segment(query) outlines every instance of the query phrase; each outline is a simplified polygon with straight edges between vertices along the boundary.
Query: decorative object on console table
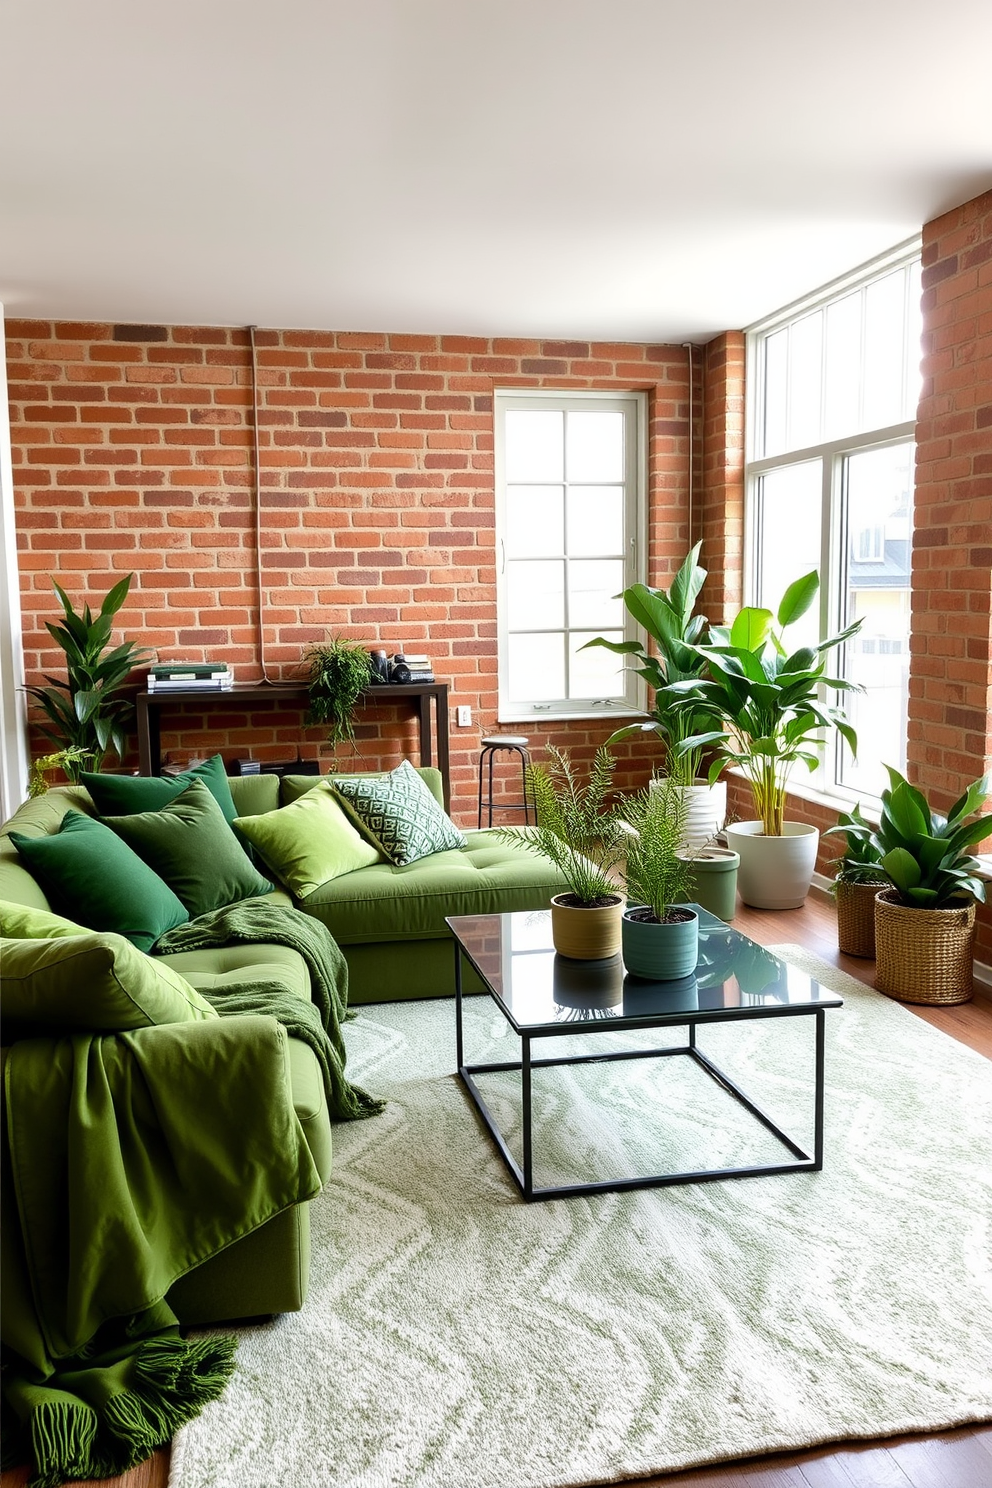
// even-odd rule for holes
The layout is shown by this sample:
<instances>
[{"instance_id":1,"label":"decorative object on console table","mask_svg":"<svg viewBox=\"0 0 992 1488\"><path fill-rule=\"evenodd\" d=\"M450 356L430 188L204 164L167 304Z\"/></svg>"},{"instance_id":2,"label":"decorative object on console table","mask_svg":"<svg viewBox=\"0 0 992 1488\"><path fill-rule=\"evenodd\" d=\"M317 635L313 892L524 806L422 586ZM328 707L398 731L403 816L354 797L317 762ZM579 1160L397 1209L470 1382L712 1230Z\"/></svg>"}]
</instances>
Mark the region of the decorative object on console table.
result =
<instances>
[{"instance_id":1,"label":"decorative object on console table","mask_svg":"<svg viewBox=\"0 0 992 1488\"><path fill-rule=\"evenodd\" d=\"M303 656L309 668L309 723L328 726L328 743L334 748L341 743L355 744L354 714L357 703L374 676L372 656L364 646L337 636L326 642L308 647Z\"/></svg>"},{"instance_id":2,"label":"decorative object on console table","mask_svg":"<svg viewBox=\"0 0 992 1488\"><path fill-rule=\"evenodd\" d=\"M709 643L695 648L707 663L707 679L670 683L662 697L676 710L706 708L717 721L717 731L680 739L676 752L689 753L698 748L712 749L711 781L727 766L739 767L750 784L757 819L726 826L727 845L740 854L739 886L743 902L756 908L785 909L803 905L814 871L819 834L814 826L784 820L787 783L794 764L801 761L812 770L819 766L819 730L835 728L856 754L857 738L840 707L822 703L821 690L852 691L863 690L845 679L825 676L826 652L850 639L862 625L860 619L826 640L788 652L782 634L808 611L819 589L819 575L813 570L788 586L775 614L764 608L744 607L730 627L711 626Z\"/></svg>"},{"instance_id":3,"label":"decorative object on console table","mask_svg":"<svg viewBox=\"0 0 992 1488\"><path fill-rule=\"evenodd\" d=\"M527 769L527 780L536 809L537 825L532 835L523 836L517 828L499 827L494 830L504 840L547 858L563 875L570 889L551 898L552 939L559 954L581 960L606 959L620 952L620 925L624 901L613 876L626 851L627 836L615 815L606 808L615 762L605 745L597 750L587 781L578 778L568 751L548 745L549 763L531 764Z\"/></svg>"},{"instance_id":4,"label":"decorative object on console table","mask_svg":"<svg viewBox=\"0 0 992 1488\"><path fill-rule=\"evenodd\" d=\"M880 854L880 865L892 887L877 894L875 901L876 989L900 1000L926 1005L951 1005L967 1001L973 996L973 951L976 900L984 902L986 894L979 863L967 850L992 833L992 814L979 814L992 788L989 775L974 781L952 806L946 818L933 811L924 795L891 766L887 766L891 786L882 792L878 829L849 824L846 831L867 840Z\"/></svg>"},{"instance_id":5,"label":"decorative object on console table","mask_svg":"<svg viewBox=\"0 0 992 1488\"><path fill-rule=\"evenodd\" d=\"M255 704L290 703L304 710L310 694L306 684L301 681L293 684L253 683L235 683L231 688L216 692L182 690L161 692L142 691L136 697L139 762L142 775L157 775L161 769L161 712L167 709L181 710L188 706L195 708L203 715L211 715L226 707L244 708ZM365 690L357 706L377 706L385 702L392 710L397 703L409 704L417 716L420 766L433 766L435 749L437 767L441 775L445 808L450 809L450 773L448 687L446 683L418 684L399 687L388 684L372 684Z\"/></svg>"},{"instance_id":6,"label":"decorative object on console table","mask_svg":"<svg viewBox=\"0 0 992 1488\"><path fill-rule=\"evenodd\" d=\"M153 665L149 671L147 686L150 691L169 690L224 690L233 686L234 677L233 672L225 662L166 662Z\"/></svg>"}]
</instances>

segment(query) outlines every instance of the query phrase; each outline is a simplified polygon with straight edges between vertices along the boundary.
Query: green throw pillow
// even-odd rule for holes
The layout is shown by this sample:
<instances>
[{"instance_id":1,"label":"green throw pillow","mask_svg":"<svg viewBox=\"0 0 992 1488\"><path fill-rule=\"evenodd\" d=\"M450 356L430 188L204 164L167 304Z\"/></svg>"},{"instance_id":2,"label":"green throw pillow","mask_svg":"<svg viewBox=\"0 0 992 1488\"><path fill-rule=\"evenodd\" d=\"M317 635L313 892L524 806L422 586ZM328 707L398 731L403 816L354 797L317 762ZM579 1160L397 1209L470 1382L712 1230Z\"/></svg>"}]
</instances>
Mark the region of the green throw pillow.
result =
<instances>
[{"instance_id":1,"label":"green throw pillow","mask_svg":"<svg viewBox=\"0 0 992 1488\"><path fill-rule=\"evenodd\" d=\"M193 918L228 904L272 891L273 884L258 873L249 860L208 787L197 780L159 810L106 818L106 824L173 890Z\"/></svg>"},{"instance_id":2,"label":"green throw pillow","mask_svg":"<svg viewBox=\"0 0 992 1488\"><path fill-rule=\"evenodd\" d=\"M0 905L0 938L11 939L50 939L69 936L80 936L88 933L86 927L54 913L11 901L1 900Z\"/></svg>"},{"instance_id":3,"label":"green throw pillow","mask_svg":"<svg viewBox=\"0 0 992 1488\"><path fill-rule=\"evenodd\" d=\"M139 951L124 936L83 931L75 936L46 938L3 938L0 945L3 966L2 1008L5 1027L9 1033L13 1024L21 1037L29 1031L69 1033L82 1031L115 1032L150 1026L217 1018L217 1012L181 975L166 964Z\"/></svg>"},{"instance_id":4,"label":"green throw pillow","mask_svg":"<svg viewBox=\"0 0 992 1488\"><path fill-rule=\"evenodd\" d=\"M321 782L291 805L258 815L238 818L234 824L235 830L252 844L267 865L297 898L304 898L324 883L357 869L382 861L380 851L366 841L351 823L328 782Z\"/></svg>"},{"instance_id":5,"label":"green throw pillow","mask_svg":"<svg viewBox=\"0 0 992 1488\"><path fill-rule=\"evenodd\" d=\"M227 822L232 823L238 814L222 758L218 753L201 764L179 774L168 776L128 776L83 772L79 782L88 790L99 816L108 817L158 810L174 799L192 783L198 780L205 784L219 805Z\"/></svg>"},{"instance_id":6,"label":"green throw pillow","mask_svg":"<svg viewBox=\"0 0 992 1488\"><path fill-rule=\"evenodd\" d=\"M380 778L335 778L332 787L347 809L371 836L388 859L398 866L404 866L437 852L466 846L466 839L438 804L428 787L408 761L404 761L388 775Z\"/></svg>"},{"instance_id":7,"label":"green throw pillow","mask_svg":"<svg viewBox=\"0 0 992 1488\"><path fill-rule=\"evenodd\" d=\"M166 931L189 920L188 911L170 887L137 854L106 825L72 809L64 815L58 833L33 836L15 832L8 833L25 864L56 909L93 930L123 934L141 951L148 951Z\"/></svg>"}]
</instances>

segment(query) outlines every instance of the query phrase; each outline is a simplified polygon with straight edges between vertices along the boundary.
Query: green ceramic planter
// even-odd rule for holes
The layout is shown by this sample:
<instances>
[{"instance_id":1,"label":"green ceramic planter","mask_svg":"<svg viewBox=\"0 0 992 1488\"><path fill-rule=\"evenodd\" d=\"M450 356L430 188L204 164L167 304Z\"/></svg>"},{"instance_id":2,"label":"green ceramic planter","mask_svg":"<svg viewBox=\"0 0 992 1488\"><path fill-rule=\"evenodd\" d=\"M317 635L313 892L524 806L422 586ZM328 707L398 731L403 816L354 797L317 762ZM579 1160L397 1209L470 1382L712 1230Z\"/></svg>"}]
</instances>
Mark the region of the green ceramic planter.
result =
<instances>
[{"instance_id":1,"label":"green ceramic planter","mask_svg":"<svg viewBox=\"0 0 992 1488\"><path fill-rule=\"evenodd\" d=\"M622 952L624 965L628 973L655 981L672 980L687 977L694 971L698 958L698 916L693 912L690 919L669 924L638 920L629 917L639 906L629 906L622 919Z\"/></svg>"},{"instance_id":2,"label":"green ceramic planter","mask_svg":"<svg viewBox=\"0 0 992 1488\"><path fill-rule=\"evenodd\" d=\"M736 851L715 847L702 850L698 855L684 854L692 862L692 879L690 889L683 902L695 902L727 923L735 918L737 903L737 882L740 857Z\"/></svg>"}]
</instances>

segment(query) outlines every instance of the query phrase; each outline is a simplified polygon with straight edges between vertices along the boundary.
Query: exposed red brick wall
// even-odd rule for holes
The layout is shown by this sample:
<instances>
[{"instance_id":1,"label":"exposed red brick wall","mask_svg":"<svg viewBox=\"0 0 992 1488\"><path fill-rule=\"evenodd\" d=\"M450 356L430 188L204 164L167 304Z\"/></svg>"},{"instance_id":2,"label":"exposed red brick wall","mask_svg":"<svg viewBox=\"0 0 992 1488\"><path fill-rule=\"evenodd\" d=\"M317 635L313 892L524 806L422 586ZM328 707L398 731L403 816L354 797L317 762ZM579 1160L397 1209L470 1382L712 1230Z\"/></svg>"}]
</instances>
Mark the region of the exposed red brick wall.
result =
<instances>
[{"instance_id":1,"label":"exposed red brick wall","mask_svg":"<svg viewBox=\"0 0 992 1488\"><path fill-rule=\"evenodd\" d=\"M704 608L714 622L725 623L742 605L744 523L745 339L743 333L734 331L720 335L702 349L704 377L702 395L703 462L701 483L693 512L693 541L702 539L702 561L708 572Z\"/></svg>"},{"instance_id":2,"label":"exposed red brick wall","mask_svg":"<svg viewBox=\"0 0 992 1488\"><path fill-rule=\"evenodd\" d=\"M473 707L473 728L451 731L453 815L467 825L474 819L479 735L497 726L492 393L494 386L642 389L649 393L650 583L665 584L688 547L687 481L690 396L687 351L677 347L418 335L259 331L258 337L264 650L270 679L299 677L302 648L333 633L395 649L428 651L453 704ZM29 681L60 661L43 628L56 604L49 575L56 575L75 602L98 599L124 572L138 575L120 622L122 633L155 649L161 658L211 657L232 663L240 680L260 680L253 494L250 347L243 329L12 321L6 327L26 663ZM320 730L302 731L300 710L287 704L236 717L186 715L183 730L163 731L163 748L177 761L219 750L229 759L326 755ZM388 766L413 749L413 726L399 726L395 708L363 716L359 729L361 767ZM550 737L586 758L611 727L597 722L528 729L535 751ZM625 751L619 783L641 783L652 761L645 746Z\"/></svg>"},{"instance_id":3,"label":"exposed red brick wall","mask_svg":"<svg viewBox=\"0 0 992 1488\"><path fill-rule=\"evenodd\" d=\"M991 191L925 225L923 236L923 389L918 416L914 522L909 754L909 776L944 810L970 782L992 767L992 370L992 195ZM978 955L992 964L992 909L980 909Z\"/></svg>"}]
</instances>

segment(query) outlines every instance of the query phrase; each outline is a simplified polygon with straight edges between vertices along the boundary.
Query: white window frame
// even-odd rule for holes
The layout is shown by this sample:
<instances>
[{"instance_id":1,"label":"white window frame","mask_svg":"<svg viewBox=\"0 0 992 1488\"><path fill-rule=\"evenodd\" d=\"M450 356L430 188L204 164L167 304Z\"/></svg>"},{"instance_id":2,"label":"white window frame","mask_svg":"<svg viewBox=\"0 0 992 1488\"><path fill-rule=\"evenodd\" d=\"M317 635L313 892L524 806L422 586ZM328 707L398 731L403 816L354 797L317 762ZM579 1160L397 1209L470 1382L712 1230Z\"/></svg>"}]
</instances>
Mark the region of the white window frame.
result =
<instances>
[{"instance_id":1,"label":"white window frame","mask_svg":"<svg viewBox=\"0 0 992 1488\"><path fill-rule=\"evenodd\" d=\"M915 237L746 329L746 373L748 393L745 456L745 549L744 588L746 603L754 604L763 587L760 566L760 479L770 471L813 461L821 461L821 511L819 615L820 636L835 634L849 622L842 605L846 591L849 545L843 484L846 458L861 452L916 441L916 418L769 456L758 457L763 416L764 350L769 335L842 297L920 258L922 239ZM789 779L790 792L840 808L861 801L877 808L879 799L838 782L840 750L847 747L834 730L829 757L826 742L821 740L819 769L811 774L797 768ZM825 700L837 702L835 693ZM821 379L821 397L826 389Z\"/></svg>"},{"instance_id":2,"label":"white window frame","mask_svg":"<svg viewBox=\"0 0 992 1488\"><path fill-rule=\"evenodd\" d=\"M505 550L506 546L505 414L509 411L543 408L556 411L582 410L594 404L608 411L621 410L634 421L628 427L626 490L624 510L624 589L647 578L647 394L642 391L611 391L507 388L494 390L494 457L496 502L495 517L497 604L498 720L504 722L546 721L641 716L646 712L647 685L630 670L622 656L616 656L618 673L624 667L623 695L613 699L582 699L550 698L537 701L520 701L510 697L508 687L508 640ZM646 635L624 608L624 639L646 641Z\"/></svg>"}]
</instances>

